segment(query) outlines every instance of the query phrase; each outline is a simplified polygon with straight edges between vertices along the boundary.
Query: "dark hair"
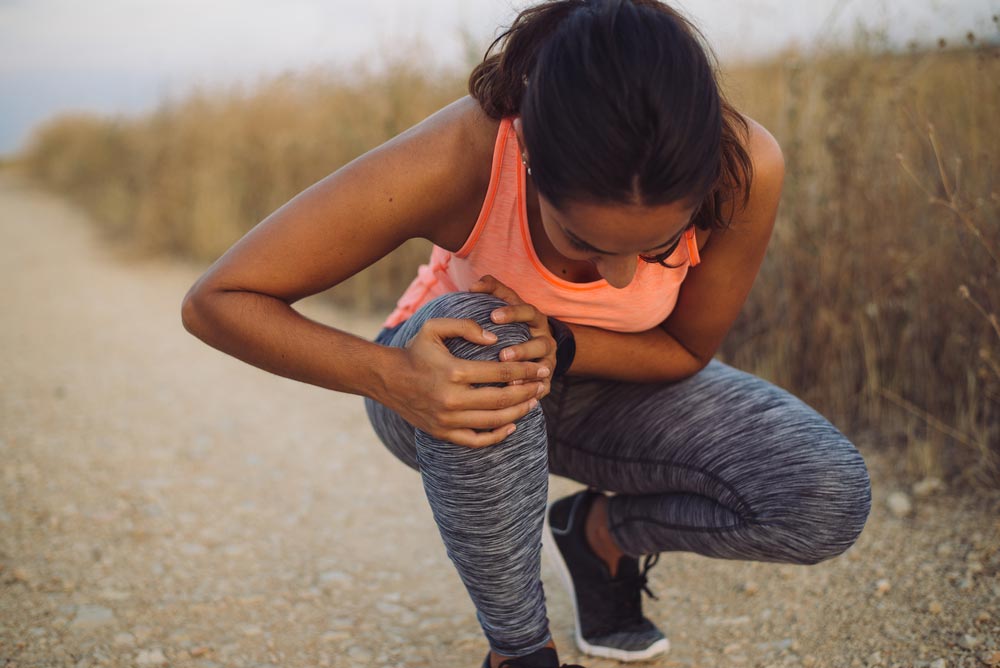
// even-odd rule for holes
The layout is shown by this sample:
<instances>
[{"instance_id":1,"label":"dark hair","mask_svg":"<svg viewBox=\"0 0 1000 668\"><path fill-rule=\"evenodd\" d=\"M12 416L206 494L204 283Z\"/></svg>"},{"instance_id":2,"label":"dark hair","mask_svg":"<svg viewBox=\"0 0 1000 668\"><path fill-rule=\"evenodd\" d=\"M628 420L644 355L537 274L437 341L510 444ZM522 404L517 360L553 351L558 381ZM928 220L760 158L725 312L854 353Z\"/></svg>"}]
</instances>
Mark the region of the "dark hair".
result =
<instances>
[{"instance_id":1,"label":"dark hair","mask_svg":"<svg viewBox=\"0 0 1000 668\"><path fill-rule=\"evenodd\" d=\"M752 172L751 160L740 139L748 136L748 124L722 96L717 82L715 60L699 31L675 10L657 0L553 0L521 11L511 26L494 41L469 78L469 91L489 116L496 119L519 114L536 188L556 207L571 201L634 204L652 206L687 200L700 205L693 222L700 228L728 226L722 214L724 201L738 198L747 203ZM500 42L504 48L491 55Z\"/></svg>"}]
</instances>

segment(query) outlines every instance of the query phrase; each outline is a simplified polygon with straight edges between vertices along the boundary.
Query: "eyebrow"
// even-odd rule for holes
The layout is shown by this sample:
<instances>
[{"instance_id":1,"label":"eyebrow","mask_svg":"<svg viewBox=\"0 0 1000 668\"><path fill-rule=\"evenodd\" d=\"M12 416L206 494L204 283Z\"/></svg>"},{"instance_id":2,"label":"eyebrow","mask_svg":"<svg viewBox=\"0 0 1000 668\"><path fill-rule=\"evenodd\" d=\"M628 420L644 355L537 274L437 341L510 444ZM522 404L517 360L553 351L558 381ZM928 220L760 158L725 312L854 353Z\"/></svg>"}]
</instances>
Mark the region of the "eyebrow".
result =
<instances>
[{"instance_id":1,"label":"eyebrow","mask_svg":"<svg viewBox=\"0 0 1000 668\"><path fill-rule=\"evenodd\" d=\"M587 249L605 255L617 255L614 253L596 248L591 244L585 241L561 225L560 229L570 238ZM665 242L643 252L648 253L658 249L666 247L678 241L683 235L688 226L686 226L678 235Z\"/></svg>"}]
</instances>

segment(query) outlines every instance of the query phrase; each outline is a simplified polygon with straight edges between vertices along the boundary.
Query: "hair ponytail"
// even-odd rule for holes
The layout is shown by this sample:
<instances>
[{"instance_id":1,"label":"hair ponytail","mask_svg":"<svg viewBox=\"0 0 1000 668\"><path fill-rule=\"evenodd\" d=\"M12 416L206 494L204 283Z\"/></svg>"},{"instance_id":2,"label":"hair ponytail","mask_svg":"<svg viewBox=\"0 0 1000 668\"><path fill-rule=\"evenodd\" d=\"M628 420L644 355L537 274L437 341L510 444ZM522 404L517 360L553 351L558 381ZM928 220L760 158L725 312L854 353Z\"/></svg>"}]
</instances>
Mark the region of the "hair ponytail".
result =
<instances>
[{"instance_id":1,"label":"hair ponytail","mask_svg":"<svg viewBox=\"0 0 1000 668\"><path fill-rule=\"evenodd\" d=\"M702 203L694 222L701 228L728 226L722 215L728 201L748 200L753 168L745 146L749 131L745 120L723 97L717 84L715 60L699 31L678 12L658 0L550 0L521 11L510 27L491 43L482 62L471 72L467 90L494 120L519 114L531 158L535 186L555 206L574 200L656 205L687 199Z\"/></svg>"},{"instance_id":2,"label":"hair ponytail","mask_svg":"<svg viewBox=\"0 0 1000 668\"><path fill-rule=\"evenodd\" d=\"M527 79L535 63L540 46L569 13L586 4L583 0L556 0L526 9L519 13L512 25L491 43L482 62L474 68L469 78L468 87L470 94L479 101L485 113L495 119L518 114ZM490 54L501 42L504 46L499 53Z\"/></svg>"}]
</instances>

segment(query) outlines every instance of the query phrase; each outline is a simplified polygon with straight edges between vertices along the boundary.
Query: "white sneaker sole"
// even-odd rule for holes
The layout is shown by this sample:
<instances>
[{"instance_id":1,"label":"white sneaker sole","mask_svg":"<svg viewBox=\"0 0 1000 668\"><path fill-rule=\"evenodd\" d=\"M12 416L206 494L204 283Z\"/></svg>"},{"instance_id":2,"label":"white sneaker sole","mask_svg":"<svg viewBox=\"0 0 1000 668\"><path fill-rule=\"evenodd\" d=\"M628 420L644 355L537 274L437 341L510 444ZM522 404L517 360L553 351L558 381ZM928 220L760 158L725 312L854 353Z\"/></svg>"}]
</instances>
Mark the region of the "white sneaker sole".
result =
<instances>
[{"instance_id":1,"label":"white sneaker sole","mask_svg":"<svg viewBox=\"0 0 1000 668\"><path fill-rule=\"evenodd\" d=\"M575 627L575 640L579 649L586 654L603 658L609 658L624 662L643 661L667 652L670 648L669 640L664 638L654 643L644 650L632 651L590 644L582 636L575 591L570 573L552 534L548 519L552 503L546 507L543 529L543 549L556 566L561 578L571 597L573 607Z\"/></svg>"}]
</instances>

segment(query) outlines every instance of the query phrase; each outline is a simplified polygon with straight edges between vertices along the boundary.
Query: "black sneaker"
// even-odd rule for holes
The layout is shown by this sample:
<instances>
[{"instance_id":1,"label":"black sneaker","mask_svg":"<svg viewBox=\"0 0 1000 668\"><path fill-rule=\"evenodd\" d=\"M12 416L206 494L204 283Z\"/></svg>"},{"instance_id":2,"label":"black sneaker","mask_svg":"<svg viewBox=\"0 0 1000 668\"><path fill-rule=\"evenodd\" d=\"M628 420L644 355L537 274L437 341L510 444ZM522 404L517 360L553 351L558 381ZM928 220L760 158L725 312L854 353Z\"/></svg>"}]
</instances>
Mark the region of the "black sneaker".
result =
<instances>
[{"instance_id":1,"label":"black sneaker","mask_svg":"<svg viewBox=\"0 0 1000 668\"><path fill-rule=\"evenodd\" d=\"M644 591L653 598L657 598L647 587L647 572L657 562L659 555L646 555L641 573L637 559L626 555L619 559L616 577L612 578L606 565L589 547L584 533L585 520L593 502L600 494L591 490L585 490L551 503L546 513L543 541L547 552L557 566L572 598L575 614L575 639L581 651L591 655L625 661L642 661L669 651L669 641L659 629L642 614L641 595Z\"/></svg>"},{"instance_id":2,"label":"black sneaker","mask_svg":"<svg viewBox=\"0 0 1000 668\"><path fill-rule=\"evenodd\" d=\"M584 668L584 666L564 664L560 667L558 661L558 656L556 650L546 647L535 651L528 655L521 657L507 659L501 662L500 668ZM482 668L490 668L490 659L491 653L488 652L484 661Z\"/></svg>"}]
</instances>

